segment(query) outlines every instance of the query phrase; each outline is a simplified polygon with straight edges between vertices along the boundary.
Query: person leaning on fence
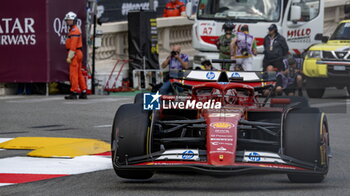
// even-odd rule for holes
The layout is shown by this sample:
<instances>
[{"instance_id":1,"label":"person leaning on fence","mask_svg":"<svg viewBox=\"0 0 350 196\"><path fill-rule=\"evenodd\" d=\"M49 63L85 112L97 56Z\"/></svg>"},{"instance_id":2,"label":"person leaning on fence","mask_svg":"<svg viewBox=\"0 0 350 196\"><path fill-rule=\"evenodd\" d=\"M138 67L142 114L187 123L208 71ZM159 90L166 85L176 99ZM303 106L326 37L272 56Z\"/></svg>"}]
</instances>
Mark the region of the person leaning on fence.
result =
<instances>
[{"instance_id":1,"label":"person leaning on fence","mask_svg":"<svg viewBox=\"0 0 350 196\"><path fill-rule=\"evenodd\" d=\"M185 7L184 3L178 0L170 0L166 5L164 9L163 17L172 17L181 16L185 16L186 7Z\"/></svg>"},{"instance_id":2,"label":"person leaning on fence","mask_svg":"<svg viewBox=\"0 0 350 196\"><path fill-rule=\"evenodd\" d=\"M181 70L188 69L189 62L189 58L188 55L181 53L181 46L177 45L173 46L173 47L171 52L167 58L161 65L164 70L168 65L169 67L169 77L166 77L162 86L159 91L161 93L160 94L164 95L168 94L172 92L171 84L169 80L171 76L171 71L174 70Z\"/></svg>"}]
</instances>

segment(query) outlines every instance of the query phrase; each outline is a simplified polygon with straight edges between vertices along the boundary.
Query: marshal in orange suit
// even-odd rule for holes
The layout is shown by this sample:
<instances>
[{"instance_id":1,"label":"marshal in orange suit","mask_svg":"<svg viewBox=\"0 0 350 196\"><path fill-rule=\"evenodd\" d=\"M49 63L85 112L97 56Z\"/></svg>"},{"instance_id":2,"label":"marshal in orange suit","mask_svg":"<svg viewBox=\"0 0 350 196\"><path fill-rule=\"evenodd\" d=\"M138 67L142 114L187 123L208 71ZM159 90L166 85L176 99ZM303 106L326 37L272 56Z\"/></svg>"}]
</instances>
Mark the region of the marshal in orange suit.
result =
<instances>
[{"instance_id":1,"label":"marshal in orange suit","mask_svg":"<svg viewBox=\"0 0 350 196\"><path fill-rule=\"evenodd\" d=\"M66 60L69 65L69 74L71 86L71 94L65 97L65 99L78 99L78 92L80 92L79 99L87 99L86 89L87 89L85 78L82 74L82 67L83 57L82 46L83 48L82 41L82 36L81 31L77 25L77 16L74 12L70 12L65 15L65 20L67 24L70 28L69 33L66 40L66 48L68 52L68 55Z\"/></svg>"}]
</instances>

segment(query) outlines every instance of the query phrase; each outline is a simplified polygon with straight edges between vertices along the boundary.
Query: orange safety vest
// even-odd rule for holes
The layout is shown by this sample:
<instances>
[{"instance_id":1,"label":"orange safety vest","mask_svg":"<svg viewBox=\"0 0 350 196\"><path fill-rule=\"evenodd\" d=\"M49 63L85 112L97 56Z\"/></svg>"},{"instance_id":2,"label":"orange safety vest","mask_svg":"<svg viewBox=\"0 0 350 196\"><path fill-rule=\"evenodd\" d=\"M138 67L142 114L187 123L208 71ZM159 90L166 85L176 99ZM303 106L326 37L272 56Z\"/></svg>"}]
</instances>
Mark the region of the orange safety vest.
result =
<instances>
[{"instance_id":1,"label":"orange safety vest","mask_svg":"<svg viewBox=\"0 0 350 196\"><path fill-rule=\"evenodd\" d=\"M78 48L78 50L82 50L82 46L83 46L82 42L82 38L81 31L77 25L73 25L70 29L69 33L66 40L66 49L69 50L76 51Z\"/></svg>"},{"instance_id":2,"label":"orange safety vest","mask_svg":"<svg viewBox=\"0 0 350 196\"><path fill-rule=\"evenodd\" d=\"M171 2L167 3L165 8L164 11L163 17L168 17L181 16L181 13L185 11L186 9L184 3L177 0L175 3Z\"/></svg>"}]
</instances>

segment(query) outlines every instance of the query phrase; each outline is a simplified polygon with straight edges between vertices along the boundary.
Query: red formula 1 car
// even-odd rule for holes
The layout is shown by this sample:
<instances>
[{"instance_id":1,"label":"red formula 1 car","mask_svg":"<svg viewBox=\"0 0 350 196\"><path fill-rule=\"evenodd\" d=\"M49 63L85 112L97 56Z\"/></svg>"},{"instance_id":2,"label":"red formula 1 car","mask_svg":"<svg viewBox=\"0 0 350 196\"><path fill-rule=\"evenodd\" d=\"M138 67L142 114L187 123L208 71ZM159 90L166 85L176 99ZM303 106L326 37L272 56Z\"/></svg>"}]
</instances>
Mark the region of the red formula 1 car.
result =
<instances>
[{"instance_id":1,"label":"red formula 1 car","mask_svg":"<svg viewBox=\"0 0 350 196\"><path fill-rule=\"evenodd\" d=\"M159 110L144 110L144 103L149 95L137 96L134 104L125 104L120 107L115 116L112 132L112 159L114 168L117 175L123 178L136 179L148 179L156 172L173 170L184 171L190 170L210 175L230 175L260 172L275 173L286 173L292 182L322 182L327 173L329 165L329 141L328 126L326 116L319 109L310 107L307 100L299 97L277 98L261 101L257 97L257 90L269 86L273 86L273 81L264 80L262 73L250 72L186 71L172 81L174 88L182 87L181 91L185 96L161 96ZM155 94L152 101L158 99ZM187 94L183 89L188 89ZM207 108L203 107L207 104Z\"/></svg>"}]
</instances>

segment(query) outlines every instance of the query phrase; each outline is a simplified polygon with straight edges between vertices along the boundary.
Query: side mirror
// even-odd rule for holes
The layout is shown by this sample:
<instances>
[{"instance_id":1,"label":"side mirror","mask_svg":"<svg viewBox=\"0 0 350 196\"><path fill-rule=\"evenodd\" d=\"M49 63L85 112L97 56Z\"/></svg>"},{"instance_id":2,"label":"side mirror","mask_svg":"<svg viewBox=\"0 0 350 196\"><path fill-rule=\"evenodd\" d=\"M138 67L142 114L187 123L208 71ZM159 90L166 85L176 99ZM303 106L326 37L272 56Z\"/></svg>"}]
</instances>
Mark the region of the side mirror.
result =
<instances>
[{"instance_id":1,"label":"side mirror","mask_svg":"<svg viewBox=\"0 0 350 196\"><path fill-rule=\"evenodd\" d=\"M318 41L322 41L323 35L322 33L317 33L319 34L316 34L314 39Z\"/></svg>"},{"instance_id":2,"label":"side mirror","mask_svg":"<svg viewBox=\"0 0 350 196\"><path fill-rule=\"evenodd\" d=\"M296 5L292 5L291 8L291 13L290 20L294 22L295 21L299 21L301 18L301 7Z\"/></svg>"},{"instance_id":3,"label":"side mirror","mask_svg":"<svg viewBox=\"0 0 350 196\"><path fill-rule=\"evenodd\" d=\"M192 15L192 2L188 2L186 5L186 15L188 19L190 19Z\"/></svg>"},{"instance_id":4,"label":"side mirror","mask_svg":"<svg viewBox=\"0 0 350 196\"><path fill-rule=\"evenodd\" d=\"M326 43L329 39L329 37L327 36L323 36L322 40L320 40L324 43Z\"/></svg>"},{"instance_id":5,"label":"side mirror","mask_svg":"<svg viewBox=\"0 0 350 196\"><path fill-rule=\"evenodd\" d=\"M326 43L328 41L329 37L327 36L323 36L323 34L319 33L317 34L316 34L314 39L318 41L323 41L321 42Z\"/></svg>"}]
</instances>

